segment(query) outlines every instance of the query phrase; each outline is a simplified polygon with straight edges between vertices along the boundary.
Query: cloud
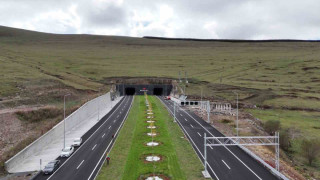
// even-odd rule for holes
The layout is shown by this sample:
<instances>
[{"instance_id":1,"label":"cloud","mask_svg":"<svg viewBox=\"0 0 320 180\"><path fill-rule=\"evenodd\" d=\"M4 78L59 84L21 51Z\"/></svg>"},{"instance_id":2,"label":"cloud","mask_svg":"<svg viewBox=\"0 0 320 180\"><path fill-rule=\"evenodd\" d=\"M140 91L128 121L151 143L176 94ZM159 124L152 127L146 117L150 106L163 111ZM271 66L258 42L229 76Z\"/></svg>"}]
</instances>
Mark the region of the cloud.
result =
<instances>
[{"instance_id":1,"label":"cloud","mask_svg":"<svg viewBox=\"0 0 320 180\"><path fill-rule=\"evenodd\" d=\"M165 0L160 1L158 0L147 1L143 0L79 0L75 1L71 0L17 0L13 1L9 0L4 0L0 2L0 19L1 25L55 33L83 33L117 35L134 36L156 36L198 38L249 39L316 39L320 37L320 3L316 0L293 1L291 0L258 0L203 0L199 1L189 0L177 0L173 1Z\"/></svg>"}]
</instances>

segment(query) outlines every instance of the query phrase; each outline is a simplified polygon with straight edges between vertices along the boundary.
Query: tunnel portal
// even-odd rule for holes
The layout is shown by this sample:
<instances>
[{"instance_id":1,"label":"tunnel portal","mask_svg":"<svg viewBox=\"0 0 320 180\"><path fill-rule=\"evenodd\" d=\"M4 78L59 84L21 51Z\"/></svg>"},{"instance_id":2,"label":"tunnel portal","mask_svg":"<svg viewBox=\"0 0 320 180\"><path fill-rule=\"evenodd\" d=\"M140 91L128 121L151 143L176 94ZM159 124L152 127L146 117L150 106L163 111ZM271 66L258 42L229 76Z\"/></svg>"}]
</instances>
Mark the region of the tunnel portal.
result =
<instances>
[{"instance_id":1,"label":"tunnel portal","mask_svg":"<svg viewBox=\"0 0 320 180\"><path fill-rule=\"evenodd\" d=\"M116 86L117 90L118 91L119 91L121 96L124 95L143 95L145 91L148 95L155 95L160 96L164 95L166 96L170 95L170 93L172 89L172 85L170 84L145 84L147 85L142 84L138 85L126 84L119 84Z\"/></svg>"}]
</instances>

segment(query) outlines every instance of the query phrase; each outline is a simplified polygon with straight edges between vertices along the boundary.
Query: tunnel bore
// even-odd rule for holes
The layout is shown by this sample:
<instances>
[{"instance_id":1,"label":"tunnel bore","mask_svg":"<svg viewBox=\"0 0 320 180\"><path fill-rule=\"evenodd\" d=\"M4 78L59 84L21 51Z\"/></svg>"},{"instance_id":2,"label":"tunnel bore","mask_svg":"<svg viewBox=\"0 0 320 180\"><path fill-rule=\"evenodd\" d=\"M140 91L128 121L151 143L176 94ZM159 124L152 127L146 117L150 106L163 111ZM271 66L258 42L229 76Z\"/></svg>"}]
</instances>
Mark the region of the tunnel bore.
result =
<instances>
[{"instance_id":1,"label":"tunnel bore","mask_svg":"<svg viewBox=\"0 0 320 180\"><path fill-rule=\"evenodd\" d=\"M134 95L135 93L135 88L133 87L128 87L126 88L125 89L125 95Z\"/></svg>"},{"instance_id":2,"label":"tunnel bore","mask_svg":"<svg viewBox=\"0 0 320 180\"><path fill-rule=\"evenodd\" d=\"M153 91L153 95L160 96L164 95L163 94L163 88L154 88Z\"/></svg>"}]
</instances>

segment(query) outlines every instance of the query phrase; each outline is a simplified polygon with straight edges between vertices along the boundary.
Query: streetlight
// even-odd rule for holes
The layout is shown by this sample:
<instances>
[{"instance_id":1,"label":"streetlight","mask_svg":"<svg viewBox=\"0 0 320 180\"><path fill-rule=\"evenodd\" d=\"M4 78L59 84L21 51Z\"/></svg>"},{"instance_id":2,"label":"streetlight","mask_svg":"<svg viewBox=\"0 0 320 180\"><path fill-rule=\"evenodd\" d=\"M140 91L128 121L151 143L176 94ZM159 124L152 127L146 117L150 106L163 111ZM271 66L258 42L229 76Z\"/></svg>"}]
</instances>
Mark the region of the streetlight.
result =
<instances>
[{"instance_id":1,"label":"streetlight","mask_svg":"<svg viewBox=\"0 0 320 180\"><path fill-rule=\"evenodd\" d=\"M65 140L65 119L66 121L65 117L66 113L65 112L66 107L65 102L66 97L69 96L70 96L70 94L66 94L65 96L64 94L64 149L66 145Z\"/></svg>"},{"instance_id":2,"label":"streetlight","mask_svg":"<svg viewBox=\"0 0 320 180\"><path fill-rule=\"evenodd\" d=\"M237 137L239 135L238 130L238 93L237 92L233 92L235 95L236 93L237 99L237 116L236 125L236 129Z\"/></svg>"},{"instance_id":3,"label":"streetlight","mask_svg":"<svg viewBox=\"0 0 320 180\"><path fill-rule=\"evenodd\" d=\"M97 121L101 120L100 119L100 92L101 88L99 88L99 92L97 100L98 100L98 120Z\"/></svg>"},{"instance_id":4,"label":"streetlight","mask_svg":"<svg viewBox=\"0 0 320 180\"><path fill-rule=\"evenodd\" d=\"M176 111L175 108L176 110L175 105L176 107L175 101L173 101L174 105L174 122L176 122Z\"/></svg>"}]
</instances>

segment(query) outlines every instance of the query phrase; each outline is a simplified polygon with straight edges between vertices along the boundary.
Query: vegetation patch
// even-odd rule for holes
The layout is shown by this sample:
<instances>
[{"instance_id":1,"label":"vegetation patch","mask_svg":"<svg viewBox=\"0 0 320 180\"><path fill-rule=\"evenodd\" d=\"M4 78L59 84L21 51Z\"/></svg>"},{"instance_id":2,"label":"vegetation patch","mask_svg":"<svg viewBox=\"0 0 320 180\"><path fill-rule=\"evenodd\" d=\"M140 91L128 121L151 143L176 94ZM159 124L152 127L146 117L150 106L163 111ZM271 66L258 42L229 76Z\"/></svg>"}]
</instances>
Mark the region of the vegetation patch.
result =
<instances>
[{"instance_id":1,"label":"vegetation patch","mask_svg":"<svg viewBox=\"0 0 320 180\"><path fill-rule=\"evenodd\" d=\"M43 108L45 109L41 109L30 111L22 111L16 112L17 117L21 120L33 123L33 122L37 122L48 119L52 119L57 117L63 114L63 110L62 109L54 108Z\"/></svg>"},{"instance_id":2,"label":"vegetation patch","mask_svg":"<svg viewBox=\"0 0 320 180\"><path fill-rule=\"evenodd\" d=\"M153 138L154 142L160 142L160 145L152 147L146 146L146 143L152 142L152 137L146 135L152 131L145 126L150 123L146 123L146 113L145 96L136 96L135 99L134 104L124 125L110 154L111 160L109 165L104 164L97 179L121 179L125 180L130 179L146 179L154 174L164 179L179 179L202 180L202 174L203 166L189 143L186 139L181 138L183 134L178 125L173 122L173 118L168 113L168 112L156 97L148 97L153 111L155 115L154 119L154 123L157 127L154 131L159 134ZM161 161L145 163L145 157L148 155L153 156L153 155L161 157Z\"/></svg>"}]
</instances>

